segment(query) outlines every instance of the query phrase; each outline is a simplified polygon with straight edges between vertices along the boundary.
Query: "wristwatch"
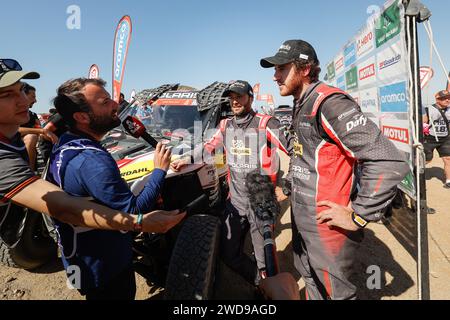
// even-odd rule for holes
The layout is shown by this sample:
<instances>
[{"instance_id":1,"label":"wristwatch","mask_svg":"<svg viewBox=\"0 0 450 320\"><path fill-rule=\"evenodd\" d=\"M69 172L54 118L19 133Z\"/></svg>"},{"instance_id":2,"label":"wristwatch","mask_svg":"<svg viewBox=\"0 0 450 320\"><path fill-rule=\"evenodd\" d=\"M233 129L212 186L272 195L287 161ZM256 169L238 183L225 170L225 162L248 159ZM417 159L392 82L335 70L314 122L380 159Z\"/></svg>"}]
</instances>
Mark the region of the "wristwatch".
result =
<instances>
[{"instance_id":1,"label":"wristwatch","mask_svg":"<svg viewBox=\"0 0 450 320\"><path fill-rule=\"evenodd\" d=\"M357 226L361 228L365 228L366 226L369 222L357 214L353 211L351 215L352 220Z\"/></svg>"},{"instance_id":2,"label":"wristwatch","mask_svg":"<svg viewBox=\"0 0 450 320\"><path fill-rule=\"evenodd\" d=\"M133 229L134 232L142 232L143 214L141 213L139 213L137 217L137 222L134 224Z\"/></svg>"}]
</instances>

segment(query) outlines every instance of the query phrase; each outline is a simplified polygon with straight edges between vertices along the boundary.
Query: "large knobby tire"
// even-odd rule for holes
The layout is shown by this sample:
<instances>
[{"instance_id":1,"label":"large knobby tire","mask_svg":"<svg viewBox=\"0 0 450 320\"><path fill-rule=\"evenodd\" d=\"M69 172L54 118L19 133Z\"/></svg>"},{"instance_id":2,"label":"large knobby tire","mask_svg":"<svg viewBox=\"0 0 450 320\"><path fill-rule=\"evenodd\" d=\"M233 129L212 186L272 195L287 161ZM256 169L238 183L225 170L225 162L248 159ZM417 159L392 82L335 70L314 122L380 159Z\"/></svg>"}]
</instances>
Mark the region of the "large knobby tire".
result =
<instances>
[{"instance_id":1,"label":"large knobby tire","mask_svg":"<svg viewBox=\"0 0 450 320\"><path fill-rule=\"evenodd\" d=\"M54 239L49 233L42 218L41 214L30 210L25 223L23 233L18 243L12 248L8 247L0 238L0 263L5 266L30 270L37 268L45 264L51 260L57 258L57 246Z\"/></svg>"},{"instance_id":2,"label":"large knobby tire","mask_svg":"<svg viewBox=\"0 0 450 320\"><path fill-rule=\"evenodd\" d=\"M217 217L206 215L197 215L189 218L184 224L178 236L172 255L169 266L165 289L165 300L211 300L214 296L214 286L220 238L220 221Z\"/></svg>"}]
</instances>

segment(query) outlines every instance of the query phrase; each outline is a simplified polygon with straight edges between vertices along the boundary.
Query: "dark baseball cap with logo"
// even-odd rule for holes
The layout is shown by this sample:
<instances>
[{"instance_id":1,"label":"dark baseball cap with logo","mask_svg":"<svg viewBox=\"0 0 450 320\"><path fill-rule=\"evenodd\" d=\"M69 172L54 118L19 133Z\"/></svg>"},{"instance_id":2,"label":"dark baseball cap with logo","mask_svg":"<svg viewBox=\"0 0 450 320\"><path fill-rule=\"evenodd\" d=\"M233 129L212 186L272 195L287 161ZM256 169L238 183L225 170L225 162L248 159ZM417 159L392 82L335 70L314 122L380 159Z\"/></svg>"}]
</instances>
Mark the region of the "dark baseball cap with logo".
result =
<instances>
[{"instance_id":1,"label":"dark baseball cap with logo","mask_svg":"<svg viewBox=\"0 0 450 320\"><path fill-rule=\"evenodd\" d=\"M225 90L225 94L227 95L231 92L237 93L243 95L247 94L248 95L252 97L254 95L252 86L247 82L242 80L236 80L238 81L233 81L229 84L227 89Z\"/></svg>"},{"instance_id":2,"label":"dark baseball cap with logo","mask_svg":"<svg viewBox=\"0 0 450 320\"><path fill-rule=\"evenodd\" d=\"M4 88L12 85L22 79L36 79L41 78L39 74L35 72L31 72L23 71L21 66L16 60L12 59L4 59L0 58L0 88Z\"/></svg>"},{"instance_id":3,"label":"dark baseball cap with logo","mask_svg":"<svg viewBox=\"0 0 450 320\"><path fill-rule=\"evenodd\" d=\"M438 99L450 98L450 92L447 90L444 90L440 91L435 94L435 98Z\"/></svg>"},{"instance_id":4,"label":"dark baseball cap with logo","mask_svg":"<svg viewBox=\"0 0 450 320\"><path fill-rule=\"evenodd\" d=\"M314 49L308 42L301 40L286 40L282 45L274 56L261 59L260 63L263 68L270 68L279 65L287 64L296 60L303 60L315 63L319 63L316 53Z\"/></svg>"}]
</instances>

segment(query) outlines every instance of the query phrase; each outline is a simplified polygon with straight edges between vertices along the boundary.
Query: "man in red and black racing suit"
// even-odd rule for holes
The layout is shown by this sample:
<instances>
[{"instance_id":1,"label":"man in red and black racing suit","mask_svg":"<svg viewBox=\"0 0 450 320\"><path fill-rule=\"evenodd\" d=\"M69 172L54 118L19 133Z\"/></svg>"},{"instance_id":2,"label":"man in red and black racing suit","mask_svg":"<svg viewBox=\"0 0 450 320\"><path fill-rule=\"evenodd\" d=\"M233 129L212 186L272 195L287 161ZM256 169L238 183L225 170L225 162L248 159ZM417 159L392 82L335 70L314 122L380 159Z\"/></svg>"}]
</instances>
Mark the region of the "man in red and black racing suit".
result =
<instances>
[{"instance_id":1,"label":"man in red and black racing suit","mask_svg":"<svg viewBox=\"0 0 450 320\"><path fill-rule=\"evenodd\" d=\"M231 83L226 92L231 101L231 107L234 117L230 119L223 119L211 139L204 144L204 152L198 147L194 152L194 159L204 159L220 150L225 149L228 172L229 196L227 200L225 213L222 220L221 245L221 253L223 261L231 268L243 276L249 283L257 285L265 268L264 255L264 241L261 229L262 224L255 221L255 214L251 211L246 182L247 174L257 169L261 170L261 174L268 174L276 187L279 162L277 148L288 154L289 146L289 136L285 136L277 119L270 116L257 114L252 110L253 94L252 88L248 82L239 80ZM250 229L250 233L256 260L256 264L250 257L243 253L243 249L245 237ZM172 169L179 170L187 161L172 162Z\"/></svg>"},{"instance_id":2,"label":"man in red and black racing suit","mask_svg":"<svg viewBox=\"0 0 450 320\"><path fill-rule=\"evenodd\" d=\"M291 159L290 170L292 177L292 216L294 259L295 265L306 283L306 294L308 299L356 299L356 286L349 280L357 251L363 236L362 230L368 222L380 220L386 208L394 198L397 187L409 170L406 159L380 131L376 125L362 113L358 104L347 93L317 81L320 69L316 53L310 44L301 40L289 40L283 44L276 55L261 60L261 66L266 68L275 67L274 79L279 86L281 96L294 95L295 101L292 128L294 132L294 155ZM359 173L357 182L355 175L357 169Z\"/></svg>"}]
</instances>

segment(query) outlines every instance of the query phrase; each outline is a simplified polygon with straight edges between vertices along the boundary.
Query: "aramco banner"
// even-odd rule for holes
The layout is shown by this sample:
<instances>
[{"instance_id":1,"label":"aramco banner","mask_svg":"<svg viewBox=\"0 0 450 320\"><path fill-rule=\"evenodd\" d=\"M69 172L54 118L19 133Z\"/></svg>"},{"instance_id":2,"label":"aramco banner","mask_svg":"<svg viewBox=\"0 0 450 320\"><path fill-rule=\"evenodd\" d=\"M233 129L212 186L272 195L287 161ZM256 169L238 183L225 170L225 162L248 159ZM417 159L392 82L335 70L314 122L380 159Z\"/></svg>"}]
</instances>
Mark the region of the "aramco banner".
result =
<instances>
[{"instance_id":1,"label":"aramco banner","mask_svg":"<svg viewBox=\"0 0 450 320\"><path fill-rule=\"evenodd\" d=\"M131 18L128 16L124 16L119 22L115 34L113 51L113 99L118 103L121 91L125 68L127 55L132 32L132 27Z\"/></svg>"},{"instance_id":2,"label":"aramco banner","mask_svg":"<svg viewBox=\"0 0 450 320\"><path fill-rule=\"evenodd\" d=\"M407 54L405 23L405 10L401 0L391 0L386 2L384 6L376 17L370 21L350 40L327 66L327 83L348 92L359 104L362 110L371 120L377 124L383 133L394 143L397 148L409 156L411 167L411 171L399 187L414 199L415 195L414 176L412 168L413 160L412 133L410 120L410 112L412 113L409 100L409 58Z\"/></svg>"},{"instance_id":3,"label":"aramco banner","mask_svg":"<svg viewBox=\"0 0 450 320\"><path fill-rule=\"evenodd\" d=\"M90 79L98 79L99 77L99 67L95 64L94 64L90 67L88 77Z\"/></svg>"}]
</instances>

